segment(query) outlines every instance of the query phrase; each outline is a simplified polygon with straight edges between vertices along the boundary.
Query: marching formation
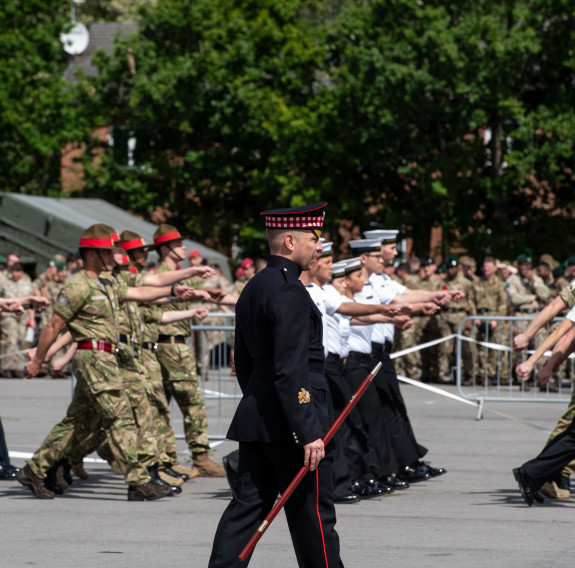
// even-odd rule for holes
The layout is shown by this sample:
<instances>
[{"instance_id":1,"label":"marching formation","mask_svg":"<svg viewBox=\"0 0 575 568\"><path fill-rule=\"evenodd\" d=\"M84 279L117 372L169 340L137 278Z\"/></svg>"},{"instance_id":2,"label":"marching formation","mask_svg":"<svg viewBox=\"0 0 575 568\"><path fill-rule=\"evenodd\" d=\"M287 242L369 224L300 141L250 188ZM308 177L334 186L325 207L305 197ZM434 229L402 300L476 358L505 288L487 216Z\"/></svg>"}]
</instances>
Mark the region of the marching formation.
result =
<instances>
[{"instance_id":1,"label":"marching formation","mask_svg":"<svg viewBox=\"0 0 575 568\"><path fill-rule=\"evenodd\" d=\"M179 493L183 482L197 476L225 476L224 469L209 458L207 422L193 358L187 347L187 338L190 334L189 318L204 318L207 311L191 309L189 301L225 302L222 292L203 288L198 280L212 277L213 268L193 266L176 271L176 264L184 260L186 251L180 233L172 226L160 225L154 235L154 246L163 262L154 274L144 274L147 247L139 235L125 231L119 237L111 226L99 224L85 230L78 244L84 266L61 290L53 306L53 314L46 324L26 370L29 377L36 376L46 360L63 347L72 343L66 357L73 357L73 370L77 383L65 418L55 426L22 470L15 473L17 480L39 498L50 499L64 490L71 481L70 470L82 479L87 476L82 464L83 457L96 450L128 483L128 500L152 500ZM190 469L179 463L170 422L169 401L173 396L184 415L185 437L194 462Z\"/></svg>"}]
</instances>

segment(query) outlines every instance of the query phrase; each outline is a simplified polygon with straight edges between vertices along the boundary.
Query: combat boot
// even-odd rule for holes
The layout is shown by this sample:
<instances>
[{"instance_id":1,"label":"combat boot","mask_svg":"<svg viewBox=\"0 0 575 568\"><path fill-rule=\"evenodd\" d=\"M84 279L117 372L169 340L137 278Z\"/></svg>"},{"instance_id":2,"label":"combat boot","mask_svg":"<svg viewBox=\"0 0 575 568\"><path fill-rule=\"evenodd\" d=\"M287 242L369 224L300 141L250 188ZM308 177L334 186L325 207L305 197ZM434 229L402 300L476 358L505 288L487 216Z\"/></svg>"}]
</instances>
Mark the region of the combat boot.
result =
<instances>
[{"instance_id":1,"label":"combat boot","mask_svg":"<svg viewBox=\"0 0 575 568\"><path fill-rule=\"evenodd\" d=\"M171 464L170 469L179 474L187 476L189 480L199 476L200 474L197 468L188 468L180 464Z\"/></svg>"},{"instance_id":2,"label":"combat boot","mask_svg":"<svg viewBox=\"0 0 575 568\"><path fill-rule=\"evenodd\" d=\"M129 486L128 493L128 501L149 501L159 499L173 494L169 486L163 486L157 483L151 481L139 486Z\"/></svg>"},{"instance_id":3,"label":"combat boot","mask_svg":"<svg viewBox=\"0 0 575 568\"><path fill-rule=\"evenodd\" d=\"M47 489L44 484L43 480L33 473L28 464L16 473L16 479L24 486L29 488L36 497L43 499L53 499L55 496L54 492Z\"/></svg>"},{"instance_id":4,"label":"combat boot","mask_svg":"<svg viewBox=\"0 0 575 568\"><path fill-rule=\"evenodd\" d=\"M59 461L51 467L51 468L47 470L45 478L43 482L44 486L50 491L57 495L62 495L64 492L64 487L60 486L57 482L56 478L57 470L59 466Z\"/></svg>"},{"instance_id":5,"label":"combat boot","mask_svg":"<svg viewBox=\"0 0 575 568\"><path fill-rule=\"evenodd\" d=\"M206 477L226 477L226 473L224 467L218 464L209 458L208 452L202 452L193 454L194 468L199 472L199 476Z\"/></svg>"},{"instance_id":6,"label":"combat boot","mask_svg":"<svg viewBox=\"0 0 575 568\"><path fill-rule=\"evenodd\" d=\"M74 474L77 477L82 480L86 480L90 478L88 474L84 468L83 462L79 462L81 463L71 465L71 470Z\"/></svg>"},{"instance_id":7,"label":"combat boot","mask_svg":"<svg viewBox=\"0 0 575 568\"><path fill-rule=\"evenodd\" d=\"M168 488L170 489L170 496L173 496L177 494L181 493L181 487L163 479L160 475L157 464L148 469L152 482L161 487ZM180 480L182 485L184 483ZM168 475L166 477L170 479Z\"/></svg>"},{"instance_id":8,"label":"combat boot","mask_svg":"<svg viewBox=\"0 0 575 568\"><path fill-rule=\"evenodd\" d=\"M68 488L73 482L70 472L71 468L69 463L66 458L57 462L56 467L56 483L64 490Z\"/></svg>"},{"instance_id":9,"label":"combat boot","mask_svg":"<svg viewBox=\"0 0 575 568\"><path fill-rule=\"evenodd\" d=\"M115 458L111 449L107 442L105 442L97 449L97 453L100 458L106 461L115 472L121 474L121 470L120 469L115 462Z\"/></svg>"}]
</instances>

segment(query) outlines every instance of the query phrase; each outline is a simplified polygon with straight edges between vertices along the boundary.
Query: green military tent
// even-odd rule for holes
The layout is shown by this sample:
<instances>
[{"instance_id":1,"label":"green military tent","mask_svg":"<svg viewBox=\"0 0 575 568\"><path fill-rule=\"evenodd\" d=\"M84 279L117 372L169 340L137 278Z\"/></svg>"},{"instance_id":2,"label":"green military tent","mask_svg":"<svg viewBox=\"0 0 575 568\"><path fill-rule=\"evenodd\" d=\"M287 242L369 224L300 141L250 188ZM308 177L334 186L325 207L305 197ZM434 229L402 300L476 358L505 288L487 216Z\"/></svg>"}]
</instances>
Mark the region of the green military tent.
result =
<instances>
[{"instance_id":1,"label":"green military tent","mask_svg":"<svg viewBox=\"0 0 575 568\"><path fill-rule=\"evenodd\" d=\"M72 198L55 198L0 192L0 254L5 255L14 252L18 254L28 269L33 268L39 274L56 253L65 254L76 251L80 236L84 229L96 223L103 223L113 226L117 231L130 230L142 235L146 243L152 243L156 225L145 221L105 201L98 199ZM227 257L197 242L187 239L185 241L187 250L198 249L204 258L220 265L223 275L230 279L230 271ZM152 252L150 260L157 259Z\"/></svg>"}]
</instances>

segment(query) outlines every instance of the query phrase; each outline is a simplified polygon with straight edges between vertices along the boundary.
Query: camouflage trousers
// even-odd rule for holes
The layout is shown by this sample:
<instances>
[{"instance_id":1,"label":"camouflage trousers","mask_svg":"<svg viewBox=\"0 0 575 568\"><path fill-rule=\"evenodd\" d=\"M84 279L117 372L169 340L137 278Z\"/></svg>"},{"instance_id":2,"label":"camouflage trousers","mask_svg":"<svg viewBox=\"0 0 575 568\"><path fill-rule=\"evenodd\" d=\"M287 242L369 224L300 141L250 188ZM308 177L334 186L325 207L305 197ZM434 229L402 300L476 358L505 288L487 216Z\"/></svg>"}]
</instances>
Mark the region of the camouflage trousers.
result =
<instances>
[{"instance_id":1,"label":"camouflage trousers","mask_svg":"<svg viewBox=\"0 0 575 568\"><path fill-rule=\"evenodd\" d=\"M204 453L210 450L207 433L208 426L201 389L197 377L195 361L191 350L186 344L168 343L159 343L156 355L161 366L164 388L168 402L173 396L183 415L184 423L184 433L190 452L194 453Z\"/></svg>"},{"instance_id":2,"label":"camouflage trousers","mask_svg":"<svg viewBox=\"0 0 575 568\"><path fill-rule=\"evenodd\" d=\"M81 448L94 447L105 437L113 454L119 470L128 484L136 486L149 482L150 477L146 467L138 460L138 429L128 397L124 390L123 379L118 369L114 355L95 351L77 351L73 363L73 369L77 382L72 401L63 420L54 427L28 463L33 472L41 478L45 478L47 470L59 460L76 455Z\"/></svg>"},{"instance_id":3,"label":"camouflage trousers","mask_svg":"<svg viewBox=\"0 0 575 568\"><path fill-rule=\"evenodd\" d=\"M168 400L165 393L161 367L154 353L150 350L143 349L142 352L141 362L145 368L146 376L147 379L145 385L150 405L150 414L154 429L160 458L162 463L167 466L178 463L175 435L171 425L171 419Z\"/></svg>"},{"instance_id":4,"label":"camouflage trousers","mask_svg":"<svg viewBox=\"0 0 575 568\"><path fill-rule=\"evenodd\" d=\"M395 363L398 374L402 374L414 380L418 380L420 375L421 356L419 350L408 354L404 355L395 359ZM415 335L416 335L415 319L414 324L406 330L400 330L396 329L395 335L396 339L394 342L394 351L400 351L412 347L416 345Z\"/></svg>"},{"instance_id":5,"label":"camouflage trousers","mask_svg":"<svg viewBox=\"0 0 575 568\"><path fill-rule=\"evenodd\" d=\"M447 365L449 349L445 341L434 346L425 348L420 351L421 363L421 381L434 382L443 379ZM421 316L414 319L414 339L415 345L417 345L438 339L449 334L449 330L438 316Z\"/></svg>"},{"instance_id":6,"label":"camouflage trousers","mask_svg":"<svg viewBox=\"0 0 575 568\"><path fill-rule=\"evenodd\" d=\"M453 377L452 369L456 367L457 363L456 353L457 351L457 337L445 343L445 348L443 354L444 360L440 363L440 368L447 369L450 377ZM448 335L457 334L459 329L459 324L466 315L456 314L446 312L440 314L443 335ZM470 342L465 341L461 341L461 373L463 377L470 375L472 366L472 359ZM469 329L464 327L461 332L463 336L469 337Z\"/></svg>"},{"instance_id":7,"label":"camouflage trousers","mask_svg":"<svg viewBox=\"0 0 575 568\"><path fill-rule=\"evenodd\" d=\"M137 371L128 369L119 369L124 385L124 390L127 396L137 428L137 458L140 464L147 469L158 464L170 463L169 458L160 451L154 417L147 390L147 376L143 369ZM84 440L79 442L67 459L73 464L78 463L87 455L96 450L106 439L106 431L100 427L100 435L91 436ZM114 470L119 467L114 463Z\"/></svg>"}]
</instances>

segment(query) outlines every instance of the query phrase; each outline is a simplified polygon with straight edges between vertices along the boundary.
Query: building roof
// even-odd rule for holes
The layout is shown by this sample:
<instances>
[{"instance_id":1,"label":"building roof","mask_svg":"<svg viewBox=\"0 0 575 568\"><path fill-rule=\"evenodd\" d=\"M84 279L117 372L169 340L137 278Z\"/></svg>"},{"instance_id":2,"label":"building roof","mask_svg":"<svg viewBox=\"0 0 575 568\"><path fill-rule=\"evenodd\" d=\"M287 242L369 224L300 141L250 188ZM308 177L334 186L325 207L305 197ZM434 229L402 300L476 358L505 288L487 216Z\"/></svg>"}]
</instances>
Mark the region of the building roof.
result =
<instances>
[{"instance_id":1,"label":"building roof","mask_svg":"<svg viewBox=\"0 0 575 568\"><path fill-rule=\"evenodd\" d=\"M66 76L67 80L72 83L77 83L76 71L80 70L88 77L95 77L98 73L98 69L93 63L93 57L101 49L108 55L112 53L117 38L133 34L138 31L138 24L134 23L100 22L91 24L89 31L89 41L88 46L83 53L74 57L67 71Z\"/></svg>"},{"instance_id":2,"label":"building roof","mask_svg":"<svg viewBox=\"0 0 575 568\"><path fill-rule=\"evenodd\" d=\"M130 230L141 235L146 243L153 244L153 234L158 226L141 219L101 199L69 198L53 198L0 192L0 254L18 253L26 264L37 264L37 272L43 269L56 253L66 254L77 250L81 233L88 227L97 223L105 223L115 228L118 233L124 230ZM231 274L226 256L190 239L184 239L187 250L198 249L209 262L215 262L219 264L224 275L229 279ZM158 259L154 253L150 253L150 260Z\"/></svg>"}]
</instances>

